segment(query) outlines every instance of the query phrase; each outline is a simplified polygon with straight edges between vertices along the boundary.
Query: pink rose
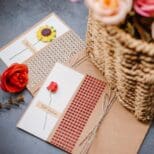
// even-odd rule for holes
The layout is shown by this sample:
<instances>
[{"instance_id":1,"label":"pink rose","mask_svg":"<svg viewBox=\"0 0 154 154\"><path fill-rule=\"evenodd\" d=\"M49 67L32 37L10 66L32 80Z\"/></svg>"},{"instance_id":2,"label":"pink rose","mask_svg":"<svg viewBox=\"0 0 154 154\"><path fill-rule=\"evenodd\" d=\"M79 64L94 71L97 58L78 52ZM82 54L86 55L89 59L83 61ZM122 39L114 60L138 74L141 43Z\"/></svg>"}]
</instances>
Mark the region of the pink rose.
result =
<instances>
[{"instance_id":1,"label":"pink rose","mask_svg":"<svg viewBox=\"0 0 154 154\"><path fill-rule=\"evenodd\" d=\"M154 17L154 0L135 0L134 3L134 8L137 13L145 17Z\"/></svg>"},{"instance_id":2,"label":"pink rose","mask_svg":"<svg viewBox=\"0 0 154 154\"><path fill-rule=\"evenodd\" d=\"M154 21L151 26L152 33L152 37L154 40Z\"/></svg>"},{"instance_id":3,"label":"pink rose","mask_svg":"<svg viewBox=\"0 0 154 154\"><path fill-rule=\"evenodd\" d=\"M100 21L106 24L111 25L116 25L124 21L126 17L128 12L131 10L132 6L132 0L85 0L86 3L89 8L93 10L94 17Z\"/></svg>"}]
</instances>

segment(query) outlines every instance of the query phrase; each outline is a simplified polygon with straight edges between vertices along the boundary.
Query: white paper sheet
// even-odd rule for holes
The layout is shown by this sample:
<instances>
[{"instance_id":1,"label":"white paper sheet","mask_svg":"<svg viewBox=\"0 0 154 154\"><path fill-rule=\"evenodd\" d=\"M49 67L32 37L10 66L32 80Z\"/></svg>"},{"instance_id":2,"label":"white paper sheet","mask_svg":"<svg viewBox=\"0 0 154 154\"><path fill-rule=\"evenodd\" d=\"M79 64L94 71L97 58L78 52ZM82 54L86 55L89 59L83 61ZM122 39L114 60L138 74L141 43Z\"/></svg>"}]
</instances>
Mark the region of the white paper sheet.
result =
<instances>
[{"instance_id":1,"label":"white paper sheet","mask_svg":"<svg viewBox=\"0 0 154 154\"><path fill-rule=\"evenodd\" d=\"M0 57L4 63L8 66L16 62L21 63L23 62L33 55L33 54L30 49L29 49L24 45L23 40L26 40L31 43L36 50L37 51L38 51L47 45L47 43L44 43L40 41L38 42L36 35L36 32L40 26L47 25L51 25L56 29L57 33L57 38L62 35L68 31L69 31L69 27L66 26L60 18L59 18L54 14L53 13L50 17L43 21L41 23L34 27L34 28L24 35L20 37L14 42L2 50L0 52Z\"/></svg>"},{"instance_id":2,"label":"white paper sheet","mask_svg":"<svg viewBox=\"0 0 154 154\"><path fill-rule=\"evenodd\" d=\"M46 112L45 112L37 107L37 103L39 102L43 102L44 104L49 105L50 99L50 93L46 88L52 80L58 83L58 91L54 94L52 96L52 102L50 106L52 108L60 113L62 113L66 107L75 92L82 81L84 77L85 76L61 64L58 63L57 62L52 71L43 85L36 96L32 101L29 107L19 122L17 126L17 127L22 129L46 141L52 131L58 119L59 118L51 115L53 114L48 114L46 119ZM44 128L45 119L47 120L46 124Z\"/></svg>"}]
</instances>

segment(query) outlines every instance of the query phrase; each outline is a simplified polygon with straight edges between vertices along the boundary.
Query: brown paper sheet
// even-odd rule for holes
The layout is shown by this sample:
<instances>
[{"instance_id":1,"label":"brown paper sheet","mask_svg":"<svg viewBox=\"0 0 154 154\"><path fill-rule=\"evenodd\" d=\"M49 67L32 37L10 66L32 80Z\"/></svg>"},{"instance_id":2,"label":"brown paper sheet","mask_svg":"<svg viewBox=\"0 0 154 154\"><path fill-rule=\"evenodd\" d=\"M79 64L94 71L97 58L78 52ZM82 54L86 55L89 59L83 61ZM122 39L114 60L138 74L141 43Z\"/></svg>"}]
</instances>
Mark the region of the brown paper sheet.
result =
<instances>
[{"instance_id":1,"label":"brown paper sheet","mask_svg":"<svg viewBox=\"0 0 154 154\"><path fill-rule=\"evenodd\" d=\"M136 154L138 151L140 147L149 128L150 124L144 124L135 119L136 118L117 101L112 105L112 106L108 114L107 115L104 119L96 136L88 153L91 154ZM82 53L78 54L68 62L68 65L72 67L80 72L85 74L89 74L98 78L103 79L103 77L100 72L91 62L86 53Z\"/></svg>"}]
</instances>

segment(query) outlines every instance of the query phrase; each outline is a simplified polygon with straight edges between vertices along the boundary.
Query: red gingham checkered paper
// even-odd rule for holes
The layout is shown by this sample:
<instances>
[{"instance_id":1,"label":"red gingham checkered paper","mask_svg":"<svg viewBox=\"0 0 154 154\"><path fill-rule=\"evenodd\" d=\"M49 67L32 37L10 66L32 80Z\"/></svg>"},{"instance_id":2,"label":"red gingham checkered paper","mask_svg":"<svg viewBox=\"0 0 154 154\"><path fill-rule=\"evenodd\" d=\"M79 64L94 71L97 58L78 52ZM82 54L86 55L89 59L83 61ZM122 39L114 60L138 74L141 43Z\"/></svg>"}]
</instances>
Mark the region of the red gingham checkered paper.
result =
<instances>
[{"instance_id":1,"label":"red gingham checkered paper","mask_svg":"<svg viewBox=\"0 0 154 154\"><path fill-rule=\"evenodd\" d=\"M70 153L71 153L77 141L81 134L83 129L87 122L99 99L103 92L105 87L105 83L102 81L95 78L91 76L87 75L84 80L76 94L66 112L63 118L51 139L50 143Z\"/></svg>"}]
</instances>

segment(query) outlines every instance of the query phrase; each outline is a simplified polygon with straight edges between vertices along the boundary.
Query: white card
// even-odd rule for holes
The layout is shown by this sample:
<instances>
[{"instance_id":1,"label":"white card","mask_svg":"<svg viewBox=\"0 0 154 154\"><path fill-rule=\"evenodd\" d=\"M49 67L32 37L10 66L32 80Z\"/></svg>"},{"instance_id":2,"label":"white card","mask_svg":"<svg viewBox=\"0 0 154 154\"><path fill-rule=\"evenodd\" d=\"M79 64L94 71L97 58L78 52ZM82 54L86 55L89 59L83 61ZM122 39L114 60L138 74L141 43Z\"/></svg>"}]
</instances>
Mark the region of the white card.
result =
<instances>
[{"instance_id":1,"label":"white card","mask_svg":"<svg viewBox=\"0 0 154 154\"><path fill-rule=\"evenodd\" d=\"M52 14L51 15L51 16L44 20L40 23L25 34L20 37L15 41L5 48L0 51L0 57L4 63L8 66L15 62L22 63L33 55L33 52L28 48L27 47L23 42L25 40L29 42L33 47L37 51L38 51L47 45L49 43L44 43L40 41L38 42L36 35L36 32L40 26L47 25L51 25L56 29L56 33L57 37L55 38L57 38L65 33L69 31L69 27L66 26L61 19L56 16L58 15Z\"/></svg>"},{"instance_id":2,"label":"white card","mask_svg":"<svg viewBox=\"0 0 154 154\"><path fill-rule=\"evenodd\" d=\"M21 119L18 124L17 127L22 129L46 141L56 124L60 116L55 116L54 114L50 114L38 107L38 105L41 101L41 104L49 107L60 114L61 115L65 109L71 99L84 78L84 75L81 74L61 64L57 63L56 63L53 69L46 80L36 96L35 96L30 105ZM47 86L52 82L50 81L54 81L58 83L58 89L56 93L52 95L52 101L50 104L51 93L47 90Z\"/></svg>"}]
</instances>

